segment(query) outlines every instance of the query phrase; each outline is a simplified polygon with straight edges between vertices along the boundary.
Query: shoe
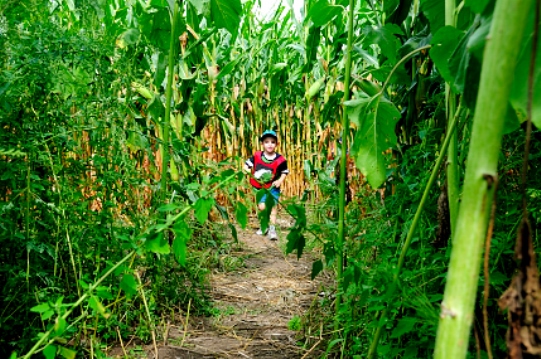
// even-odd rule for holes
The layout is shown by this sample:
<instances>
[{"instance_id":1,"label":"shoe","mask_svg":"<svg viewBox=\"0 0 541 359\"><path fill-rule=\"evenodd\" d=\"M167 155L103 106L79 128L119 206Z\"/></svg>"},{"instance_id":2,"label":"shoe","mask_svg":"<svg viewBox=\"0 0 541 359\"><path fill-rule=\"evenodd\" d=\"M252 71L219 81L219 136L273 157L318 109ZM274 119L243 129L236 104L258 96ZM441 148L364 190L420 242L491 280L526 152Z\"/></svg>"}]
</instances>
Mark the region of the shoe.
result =
<instances>
[{"instance_id":1,"label":"shoe","mask_svg":"<svg viewBox=\"0 0 541 359\"><path fill-rule=\"evenodd\" d=\"M262 236L260 235L265 235L269 232L269 228L267 228L267 229L264 234L261 229L258 229L256 232L256 234Z\"/></svg>"},{"instance_id":2,"label":"shoe","mask_svg":"<svg viewBox=\"0 0 541 359\"><path fill-rule=\"evenodd\" d=\"M275 227L273 226L272 225L269 229L268 234L268 238L271 240L277 240L278 238Z\"/></svg>"}]
</instances>

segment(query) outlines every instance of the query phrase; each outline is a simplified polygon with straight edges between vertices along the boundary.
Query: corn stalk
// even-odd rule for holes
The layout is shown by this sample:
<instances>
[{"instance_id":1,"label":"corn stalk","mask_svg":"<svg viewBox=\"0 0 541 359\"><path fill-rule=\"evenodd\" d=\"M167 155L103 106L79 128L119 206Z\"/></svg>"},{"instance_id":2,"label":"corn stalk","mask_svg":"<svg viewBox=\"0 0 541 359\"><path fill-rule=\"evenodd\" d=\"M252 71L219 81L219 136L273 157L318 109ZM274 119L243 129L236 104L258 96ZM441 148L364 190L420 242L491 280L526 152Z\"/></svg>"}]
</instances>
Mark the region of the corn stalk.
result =
<instances>
[{"instance_id":1,"label":"corn stalk","mask_svg":"<svg viewBox=\"0 0 541 359\"><path fill-rule=\"evenodd\" d=\"M508 76L514 72L521 43L515 39L522 38L528 13L532 7L533 0L499 0L496 4L492 23L485 50L477 102L475 111L462 200L457 219L456 231L453 235L453 247L441 311L436 341L435 359L458 359L466 357L468 346L480 271L483 244L485 239L495 185L497 180L497 165L503 134L504 121L513 76Z\"/></svg>"}]
</instances>

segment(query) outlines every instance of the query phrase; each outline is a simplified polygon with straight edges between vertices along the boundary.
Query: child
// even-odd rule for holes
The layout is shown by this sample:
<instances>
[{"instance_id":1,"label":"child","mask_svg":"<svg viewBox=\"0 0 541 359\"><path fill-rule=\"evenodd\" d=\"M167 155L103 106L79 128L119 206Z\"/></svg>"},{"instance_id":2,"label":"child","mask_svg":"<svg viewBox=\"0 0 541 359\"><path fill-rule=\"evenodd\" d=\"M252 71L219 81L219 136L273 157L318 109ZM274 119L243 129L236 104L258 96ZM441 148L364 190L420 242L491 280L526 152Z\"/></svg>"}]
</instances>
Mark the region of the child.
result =
<instances>
[{"instance_id":1,"label":"child","mask_svg":"<svg viewBox=\"0 0 541 359\"><path fill-rule=\"evenodd\" d=\"M252 177L250 180L251 185L256 189L267 188L277 202L280 195L280 188L285 178L289 172L285 158L281 155L275 152L278 143L277 132L270 130L265 130L259 139L264 150L255 152L253 156L245 162L245 171L251 171ZM274 206L271 211L270 220L270 224L268 230L268 236L270 240L278 240L275 227L276 220L277 206ZM265 204L266 194L260 200L257 208L261 211L265 209ZM264 235L260 228L256 234Z\"/></svg>"}]
</instances>

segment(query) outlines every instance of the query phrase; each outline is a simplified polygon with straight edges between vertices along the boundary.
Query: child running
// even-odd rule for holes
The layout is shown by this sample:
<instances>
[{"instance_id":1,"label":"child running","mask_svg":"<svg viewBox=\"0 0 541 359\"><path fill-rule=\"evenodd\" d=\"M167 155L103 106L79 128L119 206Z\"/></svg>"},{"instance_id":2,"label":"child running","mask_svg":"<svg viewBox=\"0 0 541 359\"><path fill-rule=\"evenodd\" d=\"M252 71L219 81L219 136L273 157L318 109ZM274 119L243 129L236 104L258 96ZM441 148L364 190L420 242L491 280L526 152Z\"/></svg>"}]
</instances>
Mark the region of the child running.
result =
<instances>
[{"instance_id":1,"label":"child running","mask_svg":"<svg viewBox=\"0 0 541 359\"><path fill-rule=\"evenodd\" d=\"M261 136L260 140L263 151L256 151L253 156L245 162L245 170L253 173L249 183L256 189L267 188L277 202L280 196L280 189L289 171L287 165L286 159L275 151L278 144L278 138L276 132L271 130L265 130ZM273 206L270 217L270 224L267 231L269 240L278 240L275 226L276 222L277 206ZM265 210L265 206L266 194L260 200L257 208L261 211ZM259 235L264 235L260 228L256 233Z\"/></svg>"}]
</instances>

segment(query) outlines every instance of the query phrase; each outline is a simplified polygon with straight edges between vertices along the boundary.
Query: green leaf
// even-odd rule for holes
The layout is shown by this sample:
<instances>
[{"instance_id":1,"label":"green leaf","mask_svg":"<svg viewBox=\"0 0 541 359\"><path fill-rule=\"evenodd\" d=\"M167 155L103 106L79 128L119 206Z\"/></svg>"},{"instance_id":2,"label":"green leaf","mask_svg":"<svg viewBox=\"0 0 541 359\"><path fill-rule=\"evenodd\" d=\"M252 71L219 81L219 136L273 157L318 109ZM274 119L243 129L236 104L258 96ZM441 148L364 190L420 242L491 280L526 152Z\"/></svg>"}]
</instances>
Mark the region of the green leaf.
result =
<instances>
[{"instance_id":1,"label":"green leaf","mask_svg":"<svg viewBox=\"0 0 541 359\"><path fill-rule=\"evenodd\" d=\"M191 237L193 232L189 226L182 220L180 220L175 223L174 228L175 234L175 238L173 242L173 251L176 261L183 266L184 266L186 262L187 252L187 243Z\"/></svg>"},{"instance_id":2,"label":"green leaf","mask_svg":"<svg viewBox=\"0 0 541 359\"><path fill-rule=\"evenodd\" d=\"M127 294L128 298L137 293L137 283L134 276L131 274L125 274L122 278L120 285L120 288Z\"/></svg>"},{"instance_id":3,"label":"green leaf","mask_svg":"<svg viewBox=\"0 0 541 359\"><path fill-rule=\"evenodd\" d=\"M321 0L316 3L312 5L305 20L305 25L308 20L312 20L314 26L324 26L335 17L341 15L344 9L342 6L332 5L326 0Z\"/></svg>"},{"instance_id":4,"label":"green leaf","mask_svg":"<svg viewBox=\"0 0 541 359\"><path fill-rule=\"evenodd\" d=\"M420 9L425 15L428 19L430 24L430 29L433 34L437 32L439 29L445 25L445 0L421 0L421 7Z\"/></svg>"},{"instance_id":5,"label":"green leaf","mask_svg":"<svg viewBox=\"0 0 541 359\"><path fill-rule=\"evenodd\" d=\"M305 178L309 181L311 180L311 176L312 168L310 160L306 159L305 161L304 159L304 172Z\"/></svg>"},{"instance_id":6,"label":"green leaf","mask_svg":"<svg viewBox=\"0 0 541 359\"><path fill-rule=\"evenodd\" d=\"M228 30L232 35L236 34L238 27L240 23L240 15L242 12L242 6L240 0L210 0L211 18L215 25L219 28L224 28Z\"/></svg>"},{"instance_id":7,"label":"green leaf","mask_svg":"<svg viewBox=\"0 0 541 359\"><path fill-rule=\"evenodd\" d=\"M287 207L289 213L294 217L296 221L294 227L294 228L299 229L303 229L306 227L307 221L306 214L306 210L304 206L296 204L292 204Z\"/></svg>"},{"instance_id":8,"label":"green leaf","mask_svg":"<svg viewBox=\"0 0 541 359\"><path fill-rule=\"evenodd\" d=\"M164 237L164 233L163 232L159 232L151 237L151 239L147 239L146 243L145 244L146 249L154 253L161 254L169 254L170 252L170 248L169 244Z\"/></svg>"},{"instance_id":9,"label":"green leaf","mask_svg":"<svg viewBox=\"0 0 541 359\"><path fill-rule=\"evenodd\" d=\"M318 260L312 263L311 279L314 280L319 273L323 270L323 262L320 260Z\"/></svg>"},{"instance_id":10,"label":"green leaf","mask_svg":"<svg viewBox=\"0 0 541 359\"><path fill-rule=\"evenodd\" d=\"M232 236L237 243L238 241L238 235L236 227L231 223L229 223L229 227L231 231Z\"/></svg>"},{"instance_id":11,"label":"green leaf","mask_svg":"<svg viewBox=\"0 0 541 359\"><path fill-rule=\"evenodd\" d=\"M297 252L297 256L298 260L301 257L306 243L305 238L302 234L302 230L296 229L292 229L288 235L287 237L286 254L292 253L295 249Z\"/></svg>"},{"instance_id":12,"label":"green leaf","mask_svg":"<svg viewBox=\"0 0 541 359\"><path fill-rule=\"evenodd\" d=\"M31 308L30 311L38 313L43 313L49 310L50 309L50 305L47 303L44 303L40 304Z\"/></svg>"},{"instance_id":13,"label":"green leaf","mask_svg":"<svg viewBox=\"0 0 541 359\"><path fill-rule=\"evenodd\" d=\"M75 359L77 353L76 352L76 351L63 347L59 347L59 353L63 358L68 359Z\"/></svg>"},{"instance_id":14,"label":"green leaf","mask_svg":"<svg viewBox=\"0 0 541 359\"><path fill-rule=\"evenodd\" d=\"M208 217L208 214L212 208L214 204L214 199L212 198L199 198L195 204L194 209L195 207L195 215L200 224L204 224Z\"/></svg>"},{"instance_id":15,"label":"green leaf","mask_svg":"<svg viewBox=\"0 0 541 359\"><path fill-rule=\"evenodd\" d=\"M110 313L107 313L105 308L97 296L91 296L89 300L89 306L101 315L106 319L110 316Z\"/></svg>"},{"instance_id":16,"label":"green leaf","mask_svg":"<svg viewBox=\"0 0 541 359\"><path fill-rule=\"evenodd\" d=\"M395 24L387 24L383 26L364 26L363 31L366 37L365 42L371 44L377 44L380 48L382 54L386 57L393 63L395 63L397 59L397 51L400 45L398 38L394 35L399 34L403 34L402 30Z\"/></svg>"},{"instance_id":17,"label":"green leaf","mask_svg":"<svg viewBox=\"0 0 541 359\"><path fill-rule=\"evenodd\" d=\"M431 42L432 46L430 50L430 56L434 62L438 70L446 82L452 82L453 80L449 68L448 61L463 35L463 32L451 26L446 26L439 29L437 33L433 37Z\"/></svg>"},{"instance_id":18,"label":"green leaf","mask_svg":"<svg viewBox=\"0 0 541 359\"><path fill-rule=\"evenodd\" d=\"M303 74L311 71L315 62L317 61L317 53L319 46L321 38L321 27L313 25L309 29L308 38L307 38L305 51L306 55L306 61L302 69Z\"/></svg>"},{"instance_id":19,"label":"green leaf","mask_svg":"<svg viewBox=\"0 0 541 359\"><path fill-rule=\"evenodd\" d=\"M464 0L464 5L470 8L473 12L481 14L483 12L490 1L491 0Z\"/></svg>"},{"instance_id":20,"label":"green leaf","mask_svg":"<svg viewBox=\"0 0 541 359\"><path fill-rule=\"evenodd\" d=\"M355 157L357 166L366 177L368 181L373 188L378 188L386 179L387 162L384 156L383 152L396 145L395 126L400 117L400 113L393 103L380 95L373 97L367 97L364 93L360 93L361 98L345 102L347 110L352 122L357 126L357 129L351 149L351 154Z\"/></svg>"},{"instance_id":21,"label":"green leaf","mask_svg":"<svg viewBox=\"0 0 541 359\"><path fill-rule=\"evenodd\" d=\"M519 119L517 115L517 113L509 103L506 115L504 119L504 134L508 134L520 128L521 121Z\"/></svg>"},{"instance_id":22,"label":"green leaf","mask_svg":"<svg viewBox=\"0 0 541 359\"><path fill-rule=\"evenodd\" d=\"M526 119L527 113L528 86L529 72L532 50L533 28L534 17L535 11L531 11L526 28L525 34L522 40L522 46L517 65L515 69L514 78L511 88L510 95L510 101L517 114L521 122ZM533 76L533 90L532 113L532 121L538 129L541 129L541 100L540 102L541 94L541 36L539 36L537 45L538 53L537 52ZM541 24L538 30L541 32Z\"/></svg>"},{"instance_id":23,"label":"green leaf","mask_svg":"<svg viewBox=\"0 0 541 359\"><path fill-rule=\"evenodd\" d=\"M391 334L391 338L398 338L405 334L406 334L412 331L414 327L417 322L417 318L408 317L404 317L398 321L397 325L393 330Z\"/></svg>"},{"instance_id":24,"label":"green leaf","mask_svg":"<svg viewBox=\"0 0 541 359\"><path fill-rule=\"evenodd\" d=\"M237 221L241 226L242 229L245 229L247 225L248 220L247 211L247 207L241 202L237 202L236 209L235 213Z\"/></svg>"},{"instance_id":25,"label":"green leaf","mask_svg":"<svg viewBox=\"0 0 541 359\"><path fill-rule=\"evenodd\" d=\"M65 319L61 317L57 317L55 321L54 329L56 337L57 336L61 336L64 332L67 326L67 323Z\"/></svg>"},{"instance_id":26,"label":"green leaf","mask_svg":"<svg viewBox=\"0 0 541 359\"><path fill-rule=\"evenodd\" d=\"M57 349L57 347L53 345L48 345L43 351L43 353L46 359L54 359L56 355Z\"/></svg>"}]
</instances>

